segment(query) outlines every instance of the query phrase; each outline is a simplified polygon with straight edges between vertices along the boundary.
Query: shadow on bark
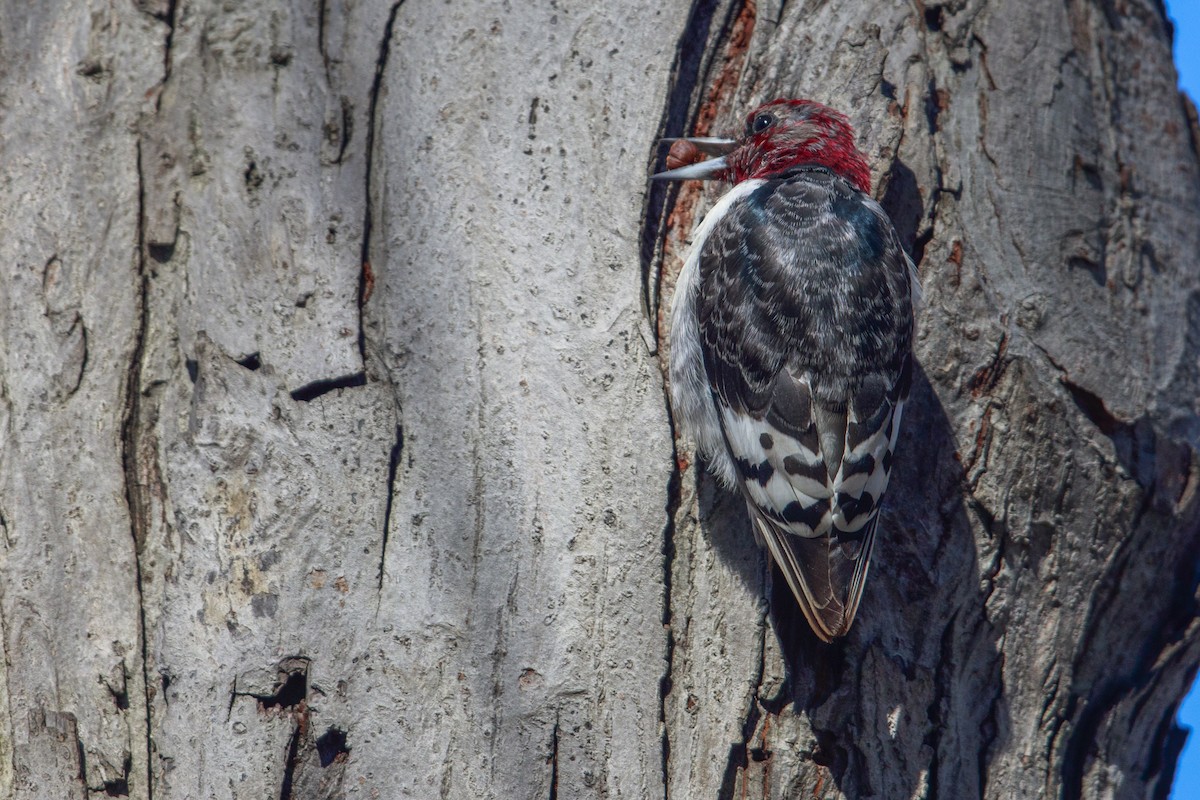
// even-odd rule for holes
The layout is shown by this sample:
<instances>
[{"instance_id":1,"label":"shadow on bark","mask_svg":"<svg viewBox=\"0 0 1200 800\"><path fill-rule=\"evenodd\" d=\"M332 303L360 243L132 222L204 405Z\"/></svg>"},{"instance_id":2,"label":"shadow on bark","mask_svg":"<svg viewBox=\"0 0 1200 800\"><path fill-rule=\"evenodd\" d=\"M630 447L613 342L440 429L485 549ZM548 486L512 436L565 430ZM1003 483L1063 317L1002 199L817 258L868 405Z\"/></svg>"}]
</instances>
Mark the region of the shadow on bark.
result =
<instances>
[{"instance_id":1,"label":"shadow on bark","mask_svg":"<svg viewBox=\"0 0 1200 800\"><path fill-rule=\"evenodd\" d=\"M781 575L772 564L770 619L787 677L771 697L768 680L761 681L744 726L744 740L731 746L721 797L735 797L747 790L756 796L795 796L834 788L844 796L921 796L937 797L942 764L955 774L946 782L953 787L976 782L981 797L988 751L1003 735L1007 708L1001 687L998 635L986 615L988 578L981 576L963 492L964 476L950 422L922 367L917 366L871 571L856 625L847 637L827 646L813 635ZM745 548L755 547L740 499L727 492L702 507L702 524L714 547L746 581L761 581L761 575L749 573ZM811 737L793 733L811 727Z\"/></svg>"},{"instance_id":2,"label":"shadow on bark","mask_svg":"<svg viewBox=\"0 0 1200 800\"><path fill-rule=\"evenodd\" d=\"M783 581L775 581L772 622L787 664L788 679L783 700L810 718L818 744L811 760L828 769L831 778L845 796L917 796L923 782L929 797L937 797L943 757L955 758L951 769L961 775L967 758L983 760L997 733L997 716L1007 714L1000 681L999 635L987 620L985 591L963 495L964 476L950 422L923 369L918 366L898 452L898 461L885 503L871 574L855 628L847 638L825 647L813 636ZM975 705L982 718L973 735L956 709L957 703L976 691ZM918 731L923 735L919 747L905 740ZM925 717L906 724L904 717L923 713ZM964 742L980 743L958 750ZM979 764L980 784L986 770ZM967 672L968 685L958 681ZM962 786L961 777L949 783Z\"/></svg>"},{"instance_id":3,"label":"shadow on bark","mask_svg":"<svg viewBox=\"0 0 1200 800\"><path fill-rule=\"evenodd\" d=\"M763 566L766 555L757 545L748 515L745 501L740 494L724 489L709 471L707 463L702 463L697 489L701 530L715 552L743 584L761 593L764 581Z\"/></svg>"}]
</instances>

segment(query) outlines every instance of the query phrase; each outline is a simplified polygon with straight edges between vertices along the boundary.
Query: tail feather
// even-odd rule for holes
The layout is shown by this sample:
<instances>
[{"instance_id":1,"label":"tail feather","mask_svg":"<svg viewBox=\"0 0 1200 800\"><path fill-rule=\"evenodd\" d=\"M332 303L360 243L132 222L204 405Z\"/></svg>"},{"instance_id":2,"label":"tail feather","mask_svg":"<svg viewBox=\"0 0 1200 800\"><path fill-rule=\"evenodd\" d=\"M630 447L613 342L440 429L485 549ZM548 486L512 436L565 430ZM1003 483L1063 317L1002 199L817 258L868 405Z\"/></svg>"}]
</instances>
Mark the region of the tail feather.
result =
<instances>
[{"instance_id":1,"label":"tail feather","mask_svg":"<svg viewBox=\"0 0 1200 800\"><path fill-rule=\"evenodd\" d=\"M848 632L858 609L868 571L878 517L877 513L860 531L850 534L834 531L832 536L806 538L790 533L759 512L753 504L748 504L758 532L775 562L779 567L808 622L818 637L827 643Z\"/></svg>"}]
</instances>

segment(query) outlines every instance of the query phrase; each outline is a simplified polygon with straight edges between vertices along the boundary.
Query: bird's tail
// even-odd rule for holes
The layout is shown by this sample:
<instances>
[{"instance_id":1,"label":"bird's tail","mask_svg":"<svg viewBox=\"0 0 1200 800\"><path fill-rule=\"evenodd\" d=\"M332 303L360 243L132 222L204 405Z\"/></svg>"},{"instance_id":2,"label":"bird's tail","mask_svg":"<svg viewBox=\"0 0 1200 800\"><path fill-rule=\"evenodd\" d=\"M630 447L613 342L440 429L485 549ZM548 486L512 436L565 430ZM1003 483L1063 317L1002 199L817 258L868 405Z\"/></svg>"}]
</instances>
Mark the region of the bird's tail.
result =
<instances>
[{"instance_id":1,"label":"bird's tail","mask_svg":"<svg viewBox=\"0 0 1200 800\"><path fill-rule=\"evenodd\" d=\"M758 536L762 539L775 562L779 567L808 622L818 637L827 642L848 632L856 614L867 575L878 517L877 513L859 532L847 533L834 530L831 536L800 537L782 528L757 510L753 504L748 503Z\"/></svg>"}]
</instances>

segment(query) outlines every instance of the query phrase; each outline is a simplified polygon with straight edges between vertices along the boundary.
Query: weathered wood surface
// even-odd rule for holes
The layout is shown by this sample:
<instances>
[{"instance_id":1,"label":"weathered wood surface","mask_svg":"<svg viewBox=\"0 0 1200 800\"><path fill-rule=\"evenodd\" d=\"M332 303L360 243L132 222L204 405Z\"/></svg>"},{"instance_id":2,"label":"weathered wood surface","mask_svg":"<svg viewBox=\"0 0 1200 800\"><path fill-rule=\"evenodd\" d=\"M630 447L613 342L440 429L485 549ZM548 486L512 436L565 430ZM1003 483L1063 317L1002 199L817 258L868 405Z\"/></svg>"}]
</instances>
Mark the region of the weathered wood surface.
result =
<instances>
[{"instance_id":1,"label":"weathered wood surface","mask_svg":"<svg viewBox=\"0 0 1200 800\"><path fill-rule=\"evenodd\" d=\"M1196 666L1200 359L1200 135L1175 91L1163 10L1153 0L1039 5L991 0L938 5L698 2L374 3L59 2L0 9L0 253L3 257L0 474L0 796L178 798L344 797L1143 797L1165 792L1179 740L1170 717ZM819 646L780 590L768 615L766 569L739 507L674 446L660 371L661 318L690 226L711 195L646 189L657 136L733 125L748 106L777 95L809 95L850 112L925 283L918 387L860 621L844 644Z\"/></svg>"}]
</instances>

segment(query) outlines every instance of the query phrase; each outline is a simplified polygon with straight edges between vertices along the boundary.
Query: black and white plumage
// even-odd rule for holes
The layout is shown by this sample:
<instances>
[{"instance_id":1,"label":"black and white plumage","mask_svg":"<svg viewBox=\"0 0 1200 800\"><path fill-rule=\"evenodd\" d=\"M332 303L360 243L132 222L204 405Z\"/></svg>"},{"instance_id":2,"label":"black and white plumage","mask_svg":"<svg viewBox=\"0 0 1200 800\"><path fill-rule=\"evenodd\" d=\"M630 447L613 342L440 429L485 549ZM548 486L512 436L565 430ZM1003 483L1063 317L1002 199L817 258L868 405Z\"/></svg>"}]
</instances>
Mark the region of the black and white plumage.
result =
<instances>
[{"instance_id":1,"label":"black and white plumage","mask_svg":"<svg viewBox=\"0 0 1200 800\"><path fill-rule=\"evenodd\" d=\"M864 192L866 168L844 116L810 101L775 101L749 115L746 136L738 141L702 140L709 151L723 146L729 155L662 174L667 178L713 177L733 179L736 185L715 205L695 232L692 249L679 279L672 309L670 372L673 408L720 481L744 494L757 533L780 568L815 633L826 642L849 631L860 600L912 372L914 270L885 211Z\"/></svg>"}]
</instances>

